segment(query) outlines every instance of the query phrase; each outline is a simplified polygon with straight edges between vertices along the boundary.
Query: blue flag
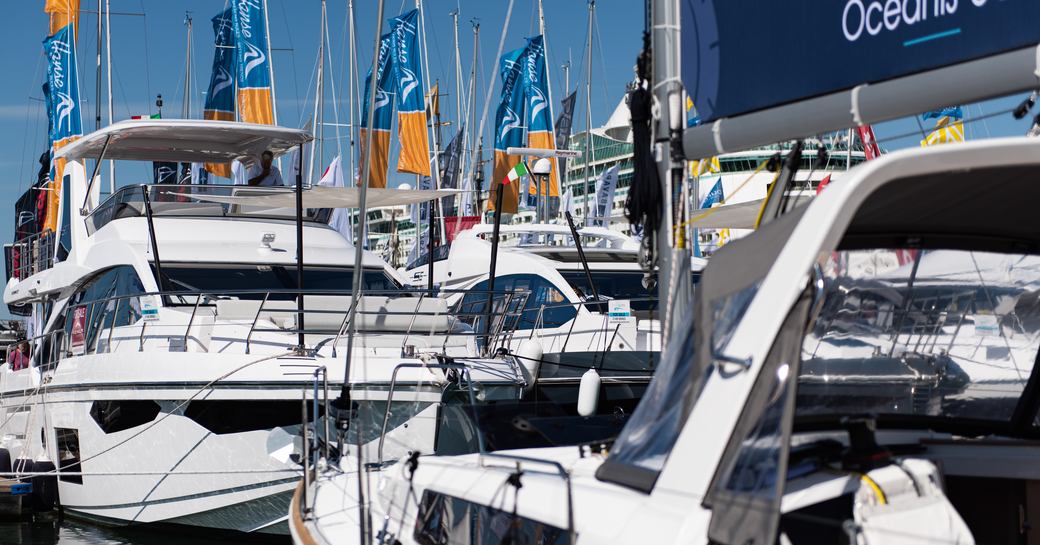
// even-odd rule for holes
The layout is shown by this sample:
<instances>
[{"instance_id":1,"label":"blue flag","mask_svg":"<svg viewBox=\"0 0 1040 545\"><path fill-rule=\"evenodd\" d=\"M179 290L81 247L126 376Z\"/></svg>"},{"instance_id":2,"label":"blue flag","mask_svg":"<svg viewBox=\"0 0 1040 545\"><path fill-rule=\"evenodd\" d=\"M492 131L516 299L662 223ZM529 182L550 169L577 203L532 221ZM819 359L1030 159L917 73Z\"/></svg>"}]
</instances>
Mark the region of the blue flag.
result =
<instances>
[{"instance_id":1,"label":"blue flag","mask_svg":"<svg viewBox=\"0 0 1040 545\"><path fill-rule=\"evenodd\" d=\"M722 183L722 178L720 177L701 203L700 209L707 209L718 203L722 203L725 199Z\"/></svg>"},{"instance_id":2,"label":"blue flag","mask_svg":"<svg viewBox=\"0 0 1040 545\"><path fill-rule=\"evenodd\" d=\"M944 117L948 117L952 119L959 120L963 118L963 111L961 106L953 106L940 109L942 110L931 111L921 115L922 120L935 119L940 119Z\"/></svg>"}]
</instances>

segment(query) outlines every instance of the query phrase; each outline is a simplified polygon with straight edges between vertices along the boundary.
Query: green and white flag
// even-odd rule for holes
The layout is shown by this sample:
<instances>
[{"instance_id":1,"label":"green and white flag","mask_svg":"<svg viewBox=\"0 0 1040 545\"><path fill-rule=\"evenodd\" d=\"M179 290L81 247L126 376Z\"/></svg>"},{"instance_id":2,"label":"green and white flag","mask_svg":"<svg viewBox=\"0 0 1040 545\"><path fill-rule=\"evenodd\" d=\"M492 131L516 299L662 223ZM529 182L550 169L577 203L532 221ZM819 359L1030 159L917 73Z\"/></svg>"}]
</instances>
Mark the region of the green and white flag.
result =
<instances>
[{"instance_id":1,"label":"green and white flag","mask_svg":"<svg viewBox=\"0 0 1040 545\"><path fill-rule=\"evenodd\" d=\"M507 185L519 179L520 177L528 175L528 170L524 162L520 162L507 172L506 178L502 180L502 185Z\"/></svg>"}]
</instances>

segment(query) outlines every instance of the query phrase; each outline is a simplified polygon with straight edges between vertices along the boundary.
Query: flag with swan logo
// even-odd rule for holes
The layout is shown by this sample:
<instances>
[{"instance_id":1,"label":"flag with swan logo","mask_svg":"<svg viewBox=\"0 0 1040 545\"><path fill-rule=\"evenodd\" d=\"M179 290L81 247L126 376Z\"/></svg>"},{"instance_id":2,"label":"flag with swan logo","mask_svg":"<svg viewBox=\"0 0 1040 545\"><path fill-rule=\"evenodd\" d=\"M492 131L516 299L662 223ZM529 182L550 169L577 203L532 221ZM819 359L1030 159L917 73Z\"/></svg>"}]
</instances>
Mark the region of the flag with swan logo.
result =
<instances>
[{"instance_id":1,"label":"flag with swan logo","mask_svg":"<svg viewBox=\"0 0 1040 545\"><path fill-rule=\"evenodd\" d=\"M46 39L43 43L48 63L47 81L50 94L47 101L50 108L49 117L52 121L49 138L53 150L58 150L79 138L82 134L82 126L78 80L74 25L70 23ZM67 161L63 158L58 158L53 162L51 191L48 195L45 229L57 231L64 168Z\"/></svg>"},{"instance_id":2,"label":"flag with swan logo","mask_svg":"<svg viewBox=\"0 0 1040 545\"><path fill-rule=\"evenodd\" d=\"M523 88L522 61L527 51L526 47L504 53L500 60L500 72L502 83L501 100L496 112L493 178L495 182L506 180L508 174L522 159L518 156L511 156L506 153L509 147L521 147L524 143L525 93ZM501 213L516 213L518 208L519 192L519 183L514 180L507 183L493 183L491 187L492 193L488 201L488 210L495 210L496 192L504 190Z\"/></svg>"},{"instance_id":3,"label":"flag with swan logo","mask_svg":"<svg viewBox=\"0 0 1040 545\"><path fill-rule=\"evenodd\" d=\"M390 20L392 39L391 52L393 69L396 81L398 113L398 130L401 143L397 171L417 174L423 176L431 176L430 151L427 128L427 118L424 98L426 90L418 42L418 10L414 9L400 16Z\"/></svg>"},{"instance_id":4,"label":"flag with swan logo","mask_svg":"<svg viewBox=\"0 0 1040 545\"><path fill-rule=\"evenodd\" d=\"M213 120L235 121L235 79L234 72L235 50L232 8L228 9L212 18L215 48L211 76L203 112L204 119ZM205 169L216 176L231 177L230 163L207 163Z\"/></svg>"},{"instance_id":5,"label":"flag with swan logo","mask_svg":"<svg viewBox=\"0 0 1040 545\"><path fill-rule=\"evenodd\" d=\"M526 117L528 145L532 148L543 149L556 149L551 103L548 87L544 39L542 34L528 39L523 67L523 81L527 99ZM559 199L558 163L554 156L551 160L551 170L548 188L542 187L541 192L544 197L547 190L548 197ZM530 195L536 195L539 191L538 187L543 184L529 184ZM533 157L528 160L532 163L538 159Z\"/></svg>"},{"instance_id":6,"label":"flag with swan logo","mask_svg":"<svg viewBox=\"0 0 1040 545\"><path fill-rule=\"evenodd\" d=\"M232 8L232 19L235 39L236 79L238 85L237 96L240 119L246 122L262 124L274 124L271 65L269 56L270 52L267 37L265 2L261 0L234 0Z\"/></svg>"},{"instance_id":7,"label":"flag with swan logo","mask_svg":"<svg viewBox=\"0 0 1040 545\"><path fill-rule=\"evenodd\" d=\"M392 98L395 88L391 59L392 32L383 35L380 40L376 77L376 95L373 105L372 150L368 157L369 171L369 187L385 188L387 184L387 177L393 107ZM360 157L365 157L365 150L368 140L369 97L371 96L372 74L370 69L365 81L365 90L363 94L360 136ZM359 183L363 172L359 168Z\"/></svg>"}]
</instances>

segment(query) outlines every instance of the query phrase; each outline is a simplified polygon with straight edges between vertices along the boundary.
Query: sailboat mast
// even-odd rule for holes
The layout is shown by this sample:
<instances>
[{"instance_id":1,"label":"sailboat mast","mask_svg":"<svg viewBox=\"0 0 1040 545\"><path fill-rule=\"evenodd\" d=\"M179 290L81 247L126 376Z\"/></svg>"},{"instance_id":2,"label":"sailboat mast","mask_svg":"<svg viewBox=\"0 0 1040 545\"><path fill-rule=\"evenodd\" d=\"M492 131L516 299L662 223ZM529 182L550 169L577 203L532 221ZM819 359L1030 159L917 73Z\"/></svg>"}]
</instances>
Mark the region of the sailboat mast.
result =
<instances>
[{"instance_id":1,"label":"sailboat mast","mask_svg":"<svg viewBox=\"0 0 1040 545\"><path fill-rule=\"evenodd\" d=\"M101 105L102 65L102 57L103 19L102 0L98 0L97 41L96 74L96 89L95 93L96 111L96 130L101 129L101 118L102 114Z\"/></svg>"},{"instance_id":2,"label":"sailboat mast","mask_svg":"<svg viewBox=\"0 0 1040 545\"><path fill-rule=\"evenodd\" d=\"M590 176L590 163L593 159L591 155L591 142L592 138L591 129L591 89L592 67L592 43L593 21L595 6L595 0L590 0L588 13L587 40L586 48L587 54L586 62L587 66L586 81L586 128L584 157L585 155L585 166L584 170L585 180L585 190L584 207L585 225L589 225L590 217L590 205L594 184Z\"/></svg>"},{"instance_id":3,"label":"sailboat mast","mask_svg":"<svg viewBox=\"0 0 1040 545\"><path fill-rule=\"evenodd\" d=\"M311 122L312 130L316 136L316 142L312 143L312 149L308 162L307 185L314 184L314 172L315 162L323 156L323 133L324 127L323 118L324 78L325 19L326 15L326 1L321 0L321 9L319 43L315 100Z\"/></svg>"},{"instance_id":4,"label":"sailboat mast","mask_svg":"<svg viewBox=\"0 0 1040 545\"><path fill-rule=\"evenodd\" d=\"M548 95L547 100L550 121L555 120L554 105L551 78L548 77L550 64L549 59L549 51L542 0L538 0L539 32L542 36L544 62L546 77L546 83ZM539 197L538 201L542 208L541 218L543 223L548 223L550 210L549 201L551 190L551 176L546 181L539 179L538 186L538 193ZM550 158L552 170L556 172L559 178L560 174L558 160L554 153ZM560 144L555 142L555 134L552 135L554 147L558 148ZM543 182L547 184L543 196L542 185Z\"/></svg>"},{"instance_id":5,"label":"sailboat mast","mask_svg":"<svg viewBox=\"0 0 1040 545\"><path fill-rule=\"evenodd\" d=\"M673 319L689 311L687 296L691 294L689 252L673 250L673 207L672 196L683 181L683 166L681 146L682 126L682 87L679 82L680 72L678 45L680 41L679 27L674 23L680 19L679 0L655 0L652 6L651 45L653 54L651 90L660 109L655 128L655 140L667 143L658 158L659 179L662 185L663 213L657 236L657 250L658 282L662 329L662 346L667 347L673 329L680 320ZM654 236L650 232L644 236Z\"/></svg>"},{"instance_id":6,"label":"sailboat mast","mask_svg":"<svg viewBox=\"0 0 1040 545\"><path fill-rule=\"evenodd\" d=\"M185 19L184 23L187 29L186 36L185 78L184 87L184 92L182 106L182 119L190 119L191 101L191 89L192 75L191 66L192 44L192 20L190 12L185 12Z\"/></svg>"},{"instance_id":7,"label":"sailboat mast","mask_svg":"<svg viewBox=\"0 0 1040 545\"><path fill-rule=\"evenodd\" d=\"M468 145L464 145L464 150L468 150L471 158L474 159L473 152L477 146L477 139L479 135L474 129L476 112L475 111L476 69L477 68L479 41L479 23L473 21L473 42L470 79L466 110L467 114L466 124L468 128L464 136L464 142L468 142ZM461 179L473 178L476 164L472 161L460 161L460 165L463 169ZM470 180L469 190L476 192L468 201L475 204L479 202L479 189L475 185L475 180ZM462 213L459 214L461 222ZM479 206L475 207L479 210Z\"/></svg>"},{"instance_id":8,"label":"sailboat mast","mask_svg":"<svg viewBox=\"0 0 1040 545\"><path fill-rule=\"evenodd\" d=\"M267 48L267 57L270 70L270 81L272 108L272 112L274 125L278 125L277 102L275 93L276 88L275 81L275 71L273 65L273 60L271 56L271 51L270 26L268 12L268 2L265 0L263 2ZM280 165L280 157L279 162Z\"/></svg>"},{"instance_id":9,"label":"sailboat mast","mask_svg":"<svg viewBox=\"0 0 1040 545\"><path fill-rule=\"evenodd\" d=\"M431 89L429 85L430 75L428 59L427 36L425 29L425 17L421 0L416 0L416 7L419 11L419 18L422 32L421 37L423 70L426 75L426 96L431 96ZM435 123L431 123L433 148L433 166L431 173L433 189L440 189L440 174L439 163L440 145L438 137L438 128ZM440 199L433 201L430 220L432 225L432 214L436 213L440 229L440 244L446 244L446 235L443 215L440 211Z\"/></svg>"},{"instance_id":10,"label":"sailboat mast","mask_svg":"<svg viewBox=\"0 0 1040 545\"><path fill-rule=\"evenodd\" d=\"M462 111L462 98L463 92L462 73L459 44L458 21L459 12L456 8L450 14L453 20L453 31L455 58L456 102L456 119L461 121L464 117Z\"/></svg>"},{"instance_id":11,"label":"sailboat mast","mask_svg":"<svg viewBox=\"0 0 1040 545\"><path fill-rule=\"evenodd\" d=\"M317 94L316 103L318 114L315 127L317 132L318 140L318 151L316 159L320 169L324 159L324 132L325 128L324 119L324 69L326 34L326 19L327 15L326 0L321 0L321 8L319 58L317 78ZM313 179L308 181L313 184Z\"/></svg>"},{"instance_id":12,"label":"sailboat mast","mask_svg":"<svg viewBox=\"0 0 1040 545\"><path fill-rule=\"evenodd\" d=\"M112 76L111 49L111 34L110 11L110 0L105 0L104 26L105 32L105 51L106 53L105 66L107 93L107 105L108 123L113 124L113 113ZM109 160L109 194L115 193L115 183L114 179L115 173L113 160Z\"/></svg>"},{"instance_id":13,"label":"sailboat mast","mask_svg":"<svg viewBox=\"0 0 1040 545\"><path fill-rule=\"evenodd\" d=\"M347 75L349 92L349 113L350 125L349 129L350 155L350 168L348 171L352 177L355 170L355 139L356 121L355 117L356 107L355 108L356 100L355 88L356 78L356 50L354 0L349 0L348 5L349 31L349 71ZM362 226L359 221L359 228Z\"/></svg>"},{"instance_id":14,"label":"sailboat mast","mask_svg":"<svg viewBox=\"0 0 1040 545\"><path fill-rule=\"evenodd\" d=\"M566 61L561 67L564 73L565 87L564 92L566 97L570 90L569 83L569 74L571 65L570 60Z\"/></svg>"}]
</instances>

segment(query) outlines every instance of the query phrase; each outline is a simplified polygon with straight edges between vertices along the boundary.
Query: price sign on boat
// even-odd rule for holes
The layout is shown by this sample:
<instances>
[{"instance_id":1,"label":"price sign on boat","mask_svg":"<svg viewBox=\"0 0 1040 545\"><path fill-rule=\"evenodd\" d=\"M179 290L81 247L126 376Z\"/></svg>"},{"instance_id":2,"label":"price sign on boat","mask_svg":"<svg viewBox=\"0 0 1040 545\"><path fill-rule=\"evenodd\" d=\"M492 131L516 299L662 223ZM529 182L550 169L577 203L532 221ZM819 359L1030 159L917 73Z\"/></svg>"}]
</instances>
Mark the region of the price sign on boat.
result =
<instances>
[{"instance_id":1,"label":"price sign on boat","mask_svg":"<svg viewBox=\"0 0 1040 545\"><path fill-rule=\"evenodd\" d=\"M613 300L609 302L608 324L624 324L631 323L633 319L630 302L629 300Z\"/></svg>"}]
</instances>

